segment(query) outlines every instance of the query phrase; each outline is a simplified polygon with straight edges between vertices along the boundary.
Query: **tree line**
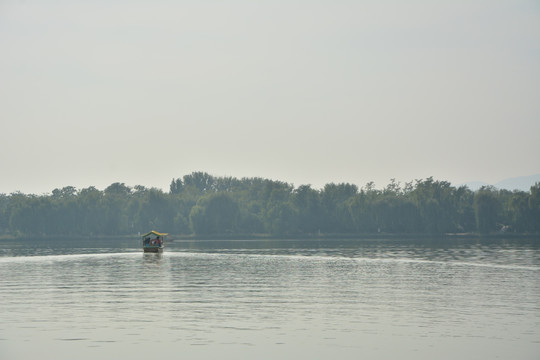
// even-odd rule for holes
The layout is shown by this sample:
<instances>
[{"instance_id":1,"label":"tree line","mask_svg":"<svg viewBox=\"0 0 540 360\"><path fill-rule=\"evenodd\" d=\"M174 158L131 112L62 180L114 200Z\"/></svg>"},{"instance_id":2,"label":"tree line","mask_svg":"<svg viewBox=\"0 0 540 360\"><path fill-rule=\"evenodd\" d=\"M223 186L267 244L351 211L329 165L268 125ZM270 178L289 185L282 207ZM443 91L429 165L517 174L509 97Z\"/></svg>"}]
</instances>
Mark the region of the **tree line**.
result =
<instances>
[{"instance_id":1,"label":"tree line","mask_svg":"<svg viewBox=\"0 0 540 360\"><path fill-rule=\"evenodd\" d=\"M139 185L132 187L115 182L102 191L92 187L80 189L70 186L54 190L49 194L39 195L18 193L0 194L0 234L20 236L69 235L92 236L123 235L141 233L154 229L175 234L198 235L270 234L277 236L294 236L322 234L368 234L372 233L421 234L512 232L527 233L540 233L540 183L535 184L528 192L501 190L488 186L472 192L467 186L456 187L447 182L429 178L401 184L393 180L384 189L376 189L372 181L362 187L348 183L329 183L319 190L305 184L296 187L289 183L261 178L216 177L204 172L196 172L171 180L169 192Z\"/></svg>"}]
</instances>

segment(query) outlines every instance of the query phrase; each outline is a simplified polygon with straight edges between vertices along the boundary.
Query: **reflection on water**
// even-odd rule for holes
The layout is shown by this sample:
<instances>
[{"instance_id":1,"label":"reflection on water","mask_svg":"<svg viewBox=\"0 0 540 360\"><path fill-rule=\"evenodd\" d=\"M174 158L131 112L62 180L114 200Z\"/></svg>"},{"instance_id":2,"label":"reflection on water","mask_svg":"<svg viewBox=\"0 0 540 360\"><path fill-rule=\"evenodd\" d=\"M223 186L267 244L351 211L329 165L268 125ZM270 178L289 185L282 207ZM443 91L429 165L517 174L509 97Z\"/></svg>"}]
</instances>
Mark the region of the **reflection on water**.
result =
<instances>
[{"instance_id":1,"label":"reflection on water","mask_svg":"<svg viewBox=\"0 0 540 360\"><path fill-rule=\"evenodd\" d=\"M343 359L374 358L426 359L489 358L536 359L540 353L540 281L540 253L535 243L502 242L476 243L465 242L442 245L438 242L367 241L185 242L168 243L164 254L141 253L137 242L111 246L110 242L71 245L67 240L55 243L0 244L0 334L0 359L40 358L63 359L84 359L130 357L136 359L156 358L177 359L180 354L190 358L303 358L326 359L332 357Z\"/></svg>"}]
</instances>

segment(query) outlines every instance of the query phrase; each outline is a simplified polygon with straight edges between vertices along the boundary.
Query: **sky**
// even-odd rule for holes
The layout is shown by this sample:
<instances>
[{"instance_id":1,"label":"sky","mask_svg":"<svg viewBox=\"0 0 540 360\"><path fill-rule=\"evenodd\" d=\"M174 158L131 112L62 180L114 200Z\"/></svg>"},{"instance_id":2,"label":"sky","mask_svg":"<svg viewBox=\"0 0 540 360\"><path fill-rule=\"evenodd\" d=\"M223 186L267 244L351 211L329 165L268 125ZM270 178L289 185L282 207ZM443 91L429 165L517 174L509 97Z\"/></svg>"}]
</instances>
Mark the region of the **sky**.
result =
<instances>
[{"instance_id":1,"label":"sky","mask_svg":"<svg viewBox=\"0 0 540 360\"><path fill-rule=\"evenodd\" d=\"M393 179L402 183L431 176L457 184L470 181L497 182L506 178L540 173L540 3L536 0L292 0L152 1L0 0L0 193L20 192L42 194L64 186L104 188L115 182L168 189L171 180L198 170L217 176L260 177L319 188L330 182L351 182L361 187L372 180L379 189Z\"/></svg>"}]
</instances>

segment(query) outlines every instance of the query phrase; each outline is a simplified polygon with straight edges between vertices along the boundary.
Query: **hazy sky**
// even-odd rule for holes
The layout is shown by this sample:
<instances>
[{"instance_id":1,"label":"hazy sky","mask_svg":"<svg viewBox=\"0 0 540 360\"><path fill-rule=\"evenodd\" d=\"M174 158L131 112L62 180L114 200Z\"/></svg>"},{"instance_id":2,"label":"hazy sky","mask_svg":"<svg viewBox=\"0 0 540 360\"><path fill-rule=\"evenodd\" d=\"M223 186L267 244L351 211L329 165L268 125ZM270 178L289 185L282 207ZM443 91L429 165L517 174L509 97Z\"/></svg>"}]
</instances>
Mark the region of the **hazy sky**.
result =
<instances>
[{"instance_id":1,"label":"hazy sky","mask_svg":"<svg viewBox=\"0 0 540 360\"><path fill-rule=\"evenodd\" d=\"M114 182L159 187L167 190L171 179L196 171L205 171L217 176L262 177L319 187L329 182L351 182L361 186L373 180L379 189L392 178L404 182L430 176L455 183L477 180L493 183L508 177L540 173L540 4L539 0L360 0L150 1L0 0L0 192L45 193L62 186L104 188Z\"/></svg>"}]
</instances>

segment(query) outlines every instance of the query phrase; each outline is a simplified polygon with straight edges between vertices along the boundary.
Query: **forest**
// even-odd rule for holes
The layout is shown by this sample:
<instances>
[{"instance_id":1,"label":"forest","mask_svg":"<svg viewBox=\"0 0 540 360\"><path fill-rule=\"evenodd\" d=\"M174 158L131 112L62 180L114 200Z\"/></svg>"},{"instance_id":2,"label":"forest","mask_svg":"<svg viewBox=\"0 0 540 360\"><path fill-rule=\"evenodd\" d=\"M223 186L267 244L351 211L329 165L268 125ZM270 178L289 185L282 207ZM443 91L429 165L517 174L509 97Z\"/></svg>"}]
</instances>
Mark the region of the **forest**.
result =
<instances>
[{"instance_id":1,"label":"forest","mask_svg":"<svg viewBox=\"0 0 540 360\"><path fill-rule=\"evenodd\" d=\"M319 190L305 184L296 187L289 183L261 178L217 177L204 172L195 172L172 180L169 191L139 185L132 187L115 182L102 191L92 187L80 189L71 186L55 189L49 194L37 195L20 193L0 194L0 236L112 236L142 233L153 229L178 235L208 236L261 235L281 236L306 236L356 234L439 234L472 233L487 234L497 232L540 234L540 183L536 183L528 192L503 190L487 186L473 192L465 186L455 187L448 182L429 178L401 184L393 180L385 187L378 190L372 182L361 187L348 183L329 183Z\"/></svg>"}]
</instances>

